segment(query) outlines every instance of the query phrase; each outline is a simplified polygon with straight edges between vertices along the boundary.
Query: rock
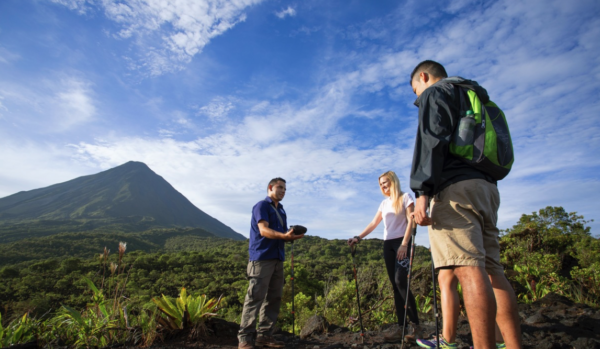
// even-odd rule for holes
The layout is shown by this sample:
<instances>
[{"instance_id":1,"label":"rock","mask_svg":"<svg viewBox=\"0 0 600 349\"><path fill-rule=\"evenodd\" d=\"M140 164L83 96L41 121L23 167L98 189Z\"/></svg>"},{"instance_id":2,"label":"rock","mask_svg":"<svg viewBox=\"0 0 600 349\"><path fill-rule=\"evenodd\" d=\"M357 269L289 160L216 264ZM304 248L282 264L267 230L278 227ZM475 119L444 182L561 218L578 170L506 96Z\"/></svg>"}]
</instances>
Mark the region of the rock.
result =
<instances>
[{"instance_id":1,"label":"rock","mask_svg":"<svg viewBox=\"0 0 600 349\"><path fill-rule=\"evenodd\" d=\"M527 324L537 324L547 322L547 319L549 319L540 312L542 311L538 312L532 316L528 317L524 322Z\"/></svg>"},{"instance_id":2,"label":"rock","mask_svg":"<svg viewBox=\"0 0 600 349\"><path fill-rule=\"evenodd\" d=\"M28 343L12 345L6 348L15 349L34 349L38 348L38 344L37 341L28 342Z\"/></svg>"},{"instance_id":3,"label":"rock","mask_svg":"<svg viewBox=\"0 0 600 349\"><path fill-rule=\"evenodd\" d=\"M289 338L289 336L281 334L276 334L272 336L279 341L288 342L292 340L293 340L293 338Z\"/></svg>"},{"instance_id":4,"label":"rock","mask_svg":"<svg viewBox=\"0 0 600 349\"><path fill-rule=\"evenodd\" d=\"M324 332L328 328L328 324L324 317L317 315L315 315L308 319L305 325L304 325L300 334L300 339L304 339L314 334L320 334Z\"/></svg>"},{"instance_id":5,"label":"rock","mask_svg":"<svg viewBox=\"0 0 600 349\"><path fill-rule=\"evenodd\" d=\"M207 327L214 335L224 337L233 337L237 336L237 333L239 329L239 325L232 323L226 321L226 320L218 318L211 318L206 323Z\"/></svg>"},{"instance_id":6,"label":"rock","mask_svg":"<svg viewBox=\"0 0 600 349\"><path fill-rule=\"evenodd\" d=\"M337 344L330 345L324 348L325 349L343 349L344 347L344 345L342 344L337 343Z\"/></svg>"},{"instance_id":7,"label":"rock","mask_svg":"<svg viewBox=\"0 0 600 349\"><path fill-rule=\"evenodd\" d=\"M537 305L555 306L560 304L568 306L573 306L573 302L567 298L554 293L548 293L548 294L539 300L533 303L534 306Z\"/></svg>"},{"instance_id":8,"label":"rock","mask_svg":"<svg viewBox=\"0 0 600 349\"><path fill-rule=\"evenodd\" d=\"M330 325L329 331L334 333L337 334L342 333L349 332L349 329L348 329L344 327L339 327L332 325L331 327Z\"/></svg>"},{"instance_id":9,"label":"rock","mask_svg":"<svg viewBox=\"0 0 600 349\"><path fill-rule=\"evenodd\" d=\"M600 349L600 341L590 338L584 338L582 337L571 343L572 346L576 349Z\"/></svg>"}]
</instances>

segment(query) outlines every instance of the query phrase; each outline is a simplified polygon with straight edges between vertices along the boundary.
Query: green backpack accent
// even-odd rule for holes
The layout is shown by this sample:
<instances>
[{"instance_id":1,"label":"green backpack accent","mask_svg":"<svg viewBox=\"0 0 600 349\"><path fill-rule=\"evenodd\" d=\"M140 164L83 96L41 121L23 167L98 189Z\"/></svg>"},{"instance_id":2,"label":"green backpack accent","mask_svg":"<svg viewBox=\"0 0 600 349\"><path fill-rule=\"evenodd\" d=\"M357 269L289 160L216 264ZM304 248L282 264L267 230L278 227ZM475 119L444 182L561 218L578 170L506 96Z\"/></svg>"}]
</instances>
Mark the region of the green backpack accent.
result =
<instances>
[{"instance_id":1,"label":"green backpack accent","mask_svg":"<svg viewBox=\"0 0 600 349\"><path fill-rule=\"evenodd\" d=\"M450 153L497 180L501 180L510 172L514 159L512 143L507 122L503 111L492 101L482 104L480 99L474 91L470 89L470 85L454 84L460 88L461 110L461 117L459 123L454 132L450 146ZM465 95L469 99L470 105L466 103Z\"/></svg>"}]
</instances>

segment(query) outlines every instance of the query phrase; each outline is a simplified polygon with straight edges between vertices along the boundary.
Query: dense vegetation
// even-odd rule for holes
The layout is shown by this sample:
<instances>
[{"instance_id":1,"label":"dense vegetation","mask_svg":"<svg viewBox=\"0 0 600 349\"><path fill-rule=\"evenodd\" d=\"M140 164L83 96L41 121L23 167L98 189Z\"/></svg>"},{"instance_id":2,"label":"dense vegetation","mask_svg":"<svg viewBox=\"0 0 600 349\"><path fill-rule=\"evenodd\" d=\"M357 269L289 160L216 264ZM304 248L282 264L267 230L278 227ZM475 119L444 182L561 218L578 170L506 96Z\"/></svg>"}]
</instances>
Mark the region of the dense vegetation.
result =
<instances>
[{"instance_id":1,"label":"dense vegetation","mask_svg":"<svg viewBox=\"0 0 600 349\"><path fill-rule=\"evenodd\" d=\"M187 326L198 332L205 318L199 316L192 322L184 322L200 304L230 321L238 322L247 285L245 273L248 256L247 242L212 237L199 230L155 230L139 233L67 233L0 244L0 303L1 323L5 329L29 328L30 339L36 336L43 342L99 346L114 342L151 343L169 331ZM592 236L584 218L559 207L549 207L522 217L514 227L504 232L501 239L503 264L521 302L532 302L550 292L559 293L575 301L593 306L600 305L600 241ZM329 240L310 236L294 243L296 332L311 315L321 314L334 324L356 328L357 310L352 262L349 249L343 240ZM356 257L364 326L372 329L395 321L391 289L382 260L382 240L370 239L360 243ZM418 295L418 306L425 317L431 309L430 259L428 250L421 246L416 250L413 292ZM289 257L285 265L288 281L284 288L284 303L278 324L285 330L292 331L290 263ZM287 257L291 251L291 244L287 244ZM12 343L4 342L0 334L0 344ZM119 241L127 241L126 248Z\"/></svg>"},{"instance_id":2,"label":"dense vegetation","mask_svg":"<svg viewBox=\"0 0 600 349\"><path fill-rule=\"evenodd\" d=\"M0 225L0 241L5 242L0 245L0 266L22 262L41 260L49 258L68 257L88 258L94 256L106 246L118 246L119 241L127 241L129 251L159 252L181 244L181 239L202 237L209 238L217 238L212 234L200 228L179 229L175 228L166 229L154 229L141 232L132 232L124 230L122 226L116 231L105 228L88 231L67 233L57 232L50 234L54 229L47 229L45 234L40 234L35 237L22 238L15 241L2 235L3 230ZM57 227L64 227L63 224Z\"/></svg>"}]
</instances>

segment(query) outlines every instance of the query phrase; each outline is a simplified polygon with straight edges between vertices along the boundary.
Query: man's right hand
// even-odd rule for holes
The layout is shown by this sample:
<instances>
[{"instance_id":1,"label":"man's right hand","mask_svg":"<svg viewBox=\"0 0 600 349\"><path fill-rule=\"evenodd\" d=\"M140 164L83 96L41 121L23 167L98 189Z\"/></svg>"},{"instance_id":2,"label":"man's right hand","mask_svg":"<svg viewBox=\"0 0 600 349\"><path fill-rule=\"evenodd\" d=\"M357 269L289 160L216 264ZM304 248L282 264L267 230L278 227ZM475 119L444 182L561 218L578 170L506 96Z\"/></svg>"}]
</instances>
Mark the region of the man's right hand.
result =
<instances>
[{"instance_id":1,"label":"man's right hand","mask_svg":"<svg viewBox=\"0 0 600 349\"><path fill-rule=\"evenodd\" d=\"M348 239L347 244L349 245L347 246L352 246L359 243L358 239L357 239L353 237L353 238Z\"/></svg>"},{"instance_id":2,"label":"man's right hand","mask_svg":"<svg viewBox=\"0 0 600 349\"><path fill-rule=\"evenodd\" d=\"M294 230L295 229L291 228L284 234L284 240L287 241L292 241L303 238L304 236L304 234L298 235L294 234Z\"/></svg>"},{"instance_id":3,"label":"man's right hand","mask_svg":"<svg viewBox=\"0 0 600 349\"><path fill-rule=\"evenodd\" d=\"M422 195L417 198L414 211L412 215L416 223L422 226L427 226L432 224L431 218L427 214L427 210L429 201L429 197L425 195Z\"/></svg>"}]
</instances>

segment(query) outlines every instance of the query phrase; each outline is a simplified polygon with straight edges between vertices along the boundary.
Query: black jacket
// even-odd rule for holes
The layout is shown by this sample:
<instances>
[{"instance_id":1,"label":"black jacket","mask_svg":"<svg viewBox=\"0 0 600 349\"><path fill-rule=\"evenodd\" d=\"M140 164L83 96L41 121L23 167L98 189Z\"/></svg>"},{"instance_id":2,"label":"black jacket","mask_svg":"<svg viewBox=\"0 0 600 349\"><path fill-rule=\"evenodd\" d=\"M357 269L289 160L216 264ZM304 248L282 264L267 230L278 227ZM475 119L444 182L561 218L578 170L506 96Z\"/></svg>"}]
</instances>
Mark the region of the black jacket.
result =
<instances>
[{"instance_id":1,"label":"black jacket","mask_svg":"<svg viewBox=\"0 0 600 349\"><path fill-rule=\"evenodd\" d=\"M458 124L460 116L460 107L459 88L452 83L469 84L473 86L482 103L488 103L489 97L486 90L475 82L458 77L450 77L437 82L425 90L414 103L419 109L419 124L416 139L410 181L410 187L415 192L415 196L425 195L432 196L454 183L469 179L485 179L492 183L497 183L492 178L476 169L449 153L449 145L454 131Z\"/></svg>"}]
</instances>

